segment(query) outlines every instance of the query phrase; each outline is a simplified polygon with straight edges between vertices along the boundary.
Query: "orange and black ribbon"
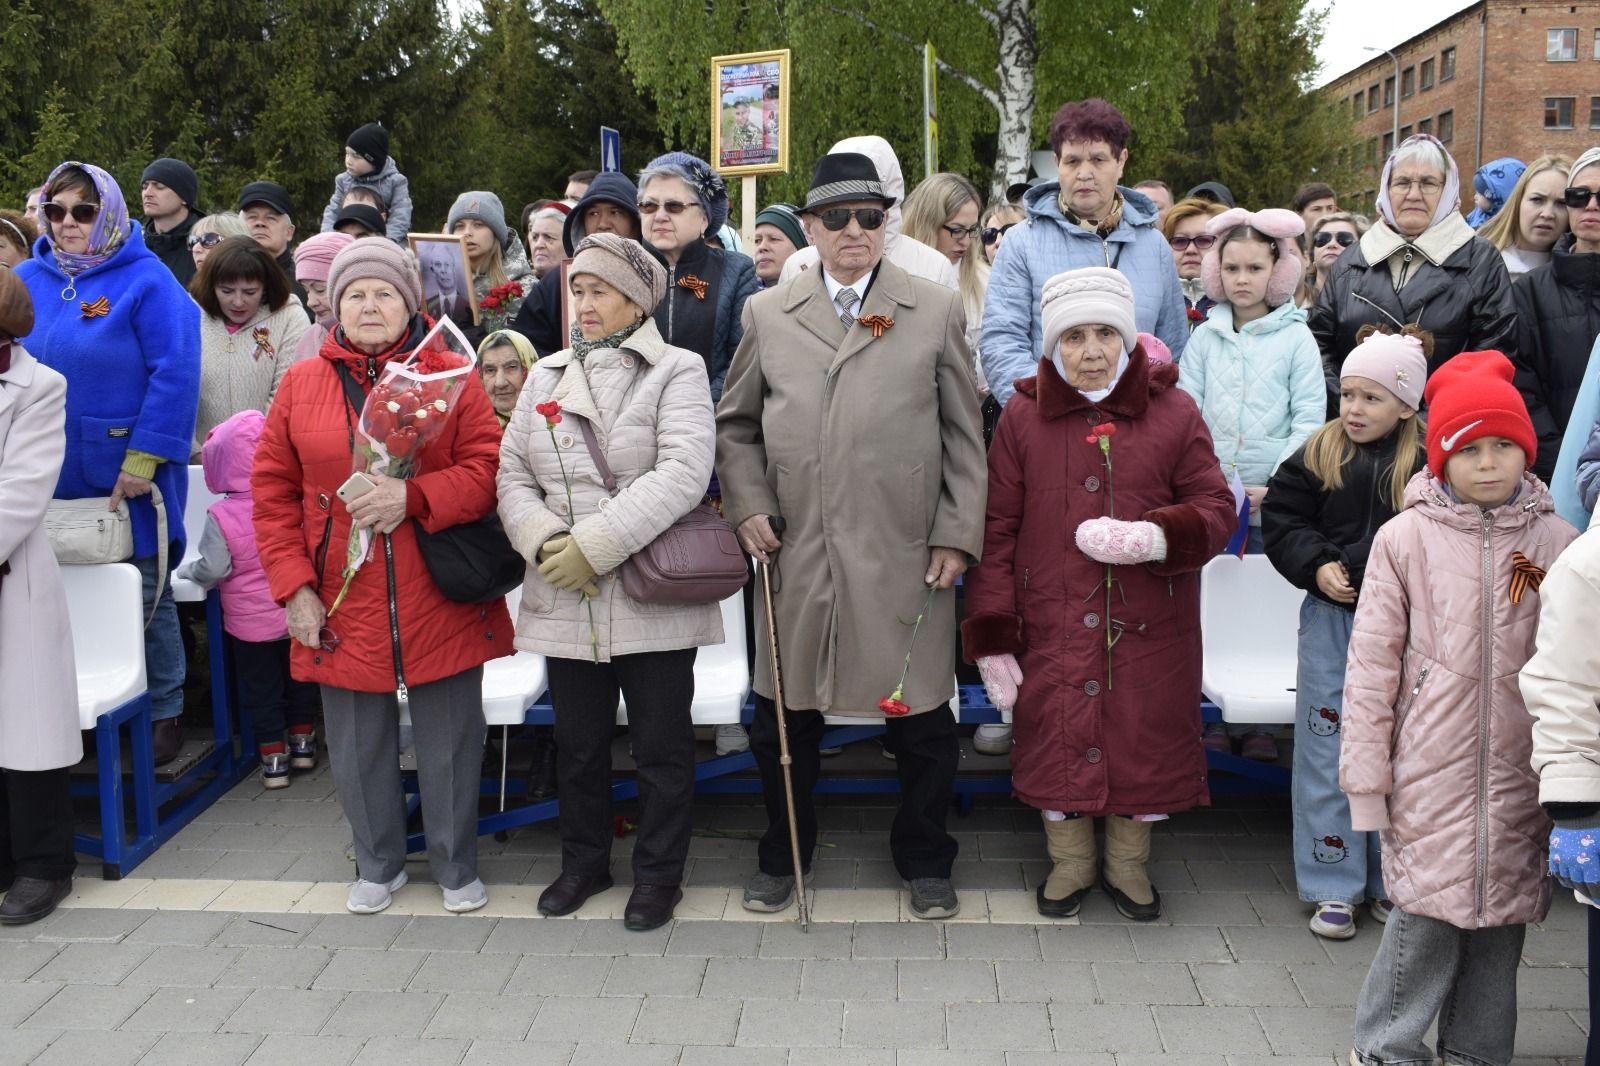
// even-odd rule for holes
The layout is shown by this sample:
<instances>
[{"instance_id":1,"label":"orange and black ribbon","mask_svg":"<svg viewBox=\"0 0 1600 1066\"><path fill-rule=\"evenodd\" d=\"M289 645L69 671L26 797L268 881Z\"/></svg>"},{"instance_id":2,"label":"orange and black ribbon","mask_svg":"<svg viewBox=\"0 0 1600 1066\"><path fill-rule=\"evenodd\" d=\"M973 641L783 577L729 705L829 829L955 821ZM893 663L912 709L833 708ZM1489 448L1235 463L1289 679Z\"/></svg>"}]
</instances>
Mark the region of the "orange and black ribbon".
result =
<instances>
[{"instance_id":1,"label":"orange and black ribbon","mask_svg":"<svg viewBox=\"0 0 1600 1066\"><path fill-rule=\"evenodd\" d=\"M890 317L879 314L857 318L857 322L863 326L871 329L874 338L881 338L885 332L894 325L894 320Z\"/></svg>"},{"instance_id":2,"label":"orange and black ribbon","mask_svg":"<svg viewBox=\"0 0 1600 1066\"><path fill-rule=\"evenodd\" d=\"M258 360L264 355L270 358L275 358L275 348L270 342L270 329L266 326L260 326L252 330L252 337L256 346L253 353L253 358Z\"/></svg>"},{"instance_id":3,"label":"orange and black ribbon","mask_svg":"<svg viewBox=\"0 0 1600 1066\"><path fill-rule=\"evenodd\" d=\"M1532 562L1520 551L1512 551L1513 571L1510 587L1510 599L1513 604L1518 604L1529 589L1537 591L1541 584L1546 572Z\"/></svg>"},{"instance_id":4,"label":"orange and black ribbon","mask_svg":"<svg viewBox=\"0 0 1600 1066\"><path fill-rule=\"evenodd\" d=\"M92 319L109 315L110 305L106 296L102 295L91 303L86 301L80 303L81 312L84 319Z\"/></svg>"},{"instance_id":5,"label":"orange and black ribbon","mask_svg":"<svg viewBox=\"0 0 1600 1066\"><path fill-rule=\"evenodd\" d=\"M676 286L692 291L698 300L703 301L706 297L709 286L708 282L691 274L687 274L677 280Z\"/></svg>"}]
</instances>

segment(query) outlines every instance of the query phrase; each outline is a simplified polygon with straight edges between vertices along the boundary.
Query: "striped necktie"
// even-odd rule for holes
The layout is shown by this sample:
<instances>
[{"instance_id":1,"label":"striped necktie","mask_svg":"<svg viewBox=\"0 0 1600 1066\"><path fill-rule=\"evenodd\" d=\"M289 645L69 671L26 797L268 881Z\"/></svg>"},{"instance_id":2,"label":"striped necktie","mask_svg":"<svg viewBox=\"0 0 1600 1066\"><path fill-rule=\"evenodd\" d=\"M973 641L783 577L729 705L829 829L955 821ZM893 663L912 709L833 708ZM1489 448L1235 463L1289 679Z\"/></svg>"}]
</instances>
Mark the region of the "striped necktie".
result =
<instances>
[{"instance_id":1,"label":"striped necktie","mask_svg":"<svg viewBox=\"0 0 1600 1066\"><path fill-rule=\"evenodd\" d=\"M852 288L847 287L840 290L836 297L837 303L845 309L840 315L840 321L847 330L854 324L855 320L853 312L858 303L860 298Z\"/></svg>"}]
</instances>

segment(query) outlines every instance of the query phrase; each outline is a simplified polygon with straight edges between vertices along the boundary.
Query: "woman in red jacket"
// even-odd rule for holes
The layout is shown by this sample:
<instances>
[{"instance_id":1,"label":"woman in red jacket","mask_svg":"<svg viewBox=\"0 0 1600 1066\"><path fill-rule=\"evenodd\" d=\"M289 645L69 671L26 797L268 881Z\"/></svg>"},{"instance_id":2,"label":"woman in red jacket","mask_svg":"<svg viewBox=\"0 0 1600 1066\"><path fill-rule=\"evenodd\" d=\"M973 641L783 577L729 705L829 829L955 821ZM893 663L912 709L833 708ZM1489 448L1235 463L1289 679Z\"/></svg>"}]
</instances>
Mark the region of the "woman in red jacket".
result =
<instances>
[{"instance_id":1,"label":"woman in red jacket","mask_svg":"<svg viewBox=\"0 0 1600 1066\"><path fill-rule=\"evenodd\" d=\"M258 545L274 598L287 605L294 677L321 684L331 763L341 804L353 831L358 875L346 905L355 914L381 911L407 879L405 807L397 762L399 701L407 702L415 731L421 804L430 867L450 912L473 911L488 901L476 868L477 814L485 726L481 703L482 663L511 653L513 632L505 605L450 602L435 585L418 550L417 527L434 531L481 518L493 510L501 430L477 375L469 375L444 428L419 456L417 471L406 480L370 473L374 488L345 505L336 493L351 475L359 410L347 395L347 385L368 392L388 361L406 359L430 329L415 258L392 241L356 241L336 256L327 283L338 322L315 357L292 365L274 398L252 475ZM341 589L347 540L363 527L379 535L369 562L357 570L333 619L326 614Z\"/></svg>"},{"instance_id":2,"label":"woman in red jacket","mask_svg":"<svg viewBox=\"0 0 1600 1066\"><path fill-rule=\"evenodd\" d=\"M1175 387L1177 367L1150 363L1136 339L1134 298L1127 279L1115 269L1087 268L1056 275L1044 285L1041 299L1044 352L1036 378L1022 379L1002 415L989 455L989 488L983 562L966 577L965 655L978 664L991 700L1007 716L1014 710L1013 786L1017 797L1042 811L1053 872L1037 893L1038 910L1047 917L1071 917L1097 877L1094 817L1105 817L1106 845L1099 878L1121 913L1131 920L1154 920L1161 901L1146 872L1152 822L1209 801L1199 713L1201 662L1198 570L1225 545L1237 522L1232 496L1216 462L1211 438L1193 400Z\"/></svg>"}]
</instances>

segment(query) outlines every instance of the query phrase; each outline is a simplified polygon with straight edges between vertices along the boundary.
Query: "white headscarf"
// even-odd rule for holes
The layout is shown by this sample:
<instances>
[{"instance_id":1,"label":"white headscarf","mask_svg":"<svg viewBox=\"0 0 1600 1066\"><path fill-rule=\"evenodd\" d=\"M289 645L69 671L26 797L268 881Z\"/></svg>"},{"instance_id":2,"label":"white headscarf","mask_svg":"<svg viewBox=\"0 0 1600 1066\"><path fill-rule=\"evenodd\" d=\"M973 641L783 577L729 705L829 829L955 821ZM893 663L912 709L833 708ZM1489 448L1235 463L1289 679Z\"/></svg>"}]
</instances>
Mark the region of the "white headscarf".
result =
<instances>
[{"instance_id":1,"label":"white headscarf","mask_svg":"<svg viewBox=\"0 0 1600 1066\"><path fill-rule=\"evenodd\" d=\"M1433 146L1438 156L1430 161L1442 167L1445 174L1445 183L1433 217L1430 222L1430 228L1437 225L1450 215L1459 213L1460 193L1459 173L1454 159L1437 138L1429 134L1416 134L1406 139L1387 159L1382 172L1376 204L1377 210L1390 229L1399 232L1389 195L1389 183L1397 158L1403 155L1420 154L1415 152L1416 147L1425 144Z\"/></svg>"}]
</instances>

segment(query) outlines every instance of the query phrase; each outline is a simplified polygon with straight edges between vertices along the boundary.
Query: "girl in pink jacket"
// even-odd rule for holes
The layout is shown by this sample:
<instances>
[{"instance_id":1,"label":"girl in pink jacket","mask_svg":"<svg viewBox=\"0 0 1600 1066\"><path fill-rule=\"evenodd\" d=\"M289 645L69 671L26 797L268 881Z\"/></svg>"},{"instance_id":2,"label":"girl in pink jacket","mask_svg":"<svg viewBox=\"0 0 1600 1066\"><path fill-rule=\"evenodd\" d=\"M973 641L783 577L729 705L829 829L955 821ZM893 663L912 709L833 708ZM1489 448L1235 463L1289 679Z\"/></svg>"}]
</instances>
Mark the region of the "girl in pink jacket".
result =
<instances>
[{"instance_id":1,"label":"girl in pink jacket","mask_svg":"<svg viewBox=\"0 0 1600 1066\"><path fill-rule=\"evenodd\" d=\"M1550 822L1539 806L1531 764L1532 721L1518 688L1518 673L1533 652L1542 576L1577 533L1556 514L1545 485L1528 471L1535 456L1536 437L1505 356L1489 351L1462 353L1434 372L1426 387L1428 466L1408 484L1405 510L1380 529L1372 545L1349 649L1340 774L1355 831L1380 831L1384 882L1395 906L1357 1004L1353 1062L1373 1066L1433 1060L1423 1035L1438 1017L1438 1055L1446 1062L1509 1066L1517 1023L1515 977L1527 923L1544 918L1551 890L1542 873Z\"/></svg>"},{"instance_id":2,"label":"girl in pink jacket","mask_svg":"<svg viewBox=\"0 0 1600 1066\"><path fill-rule=\"evenodd\" d=\"M236 674L240 711L252 722L263 769L263 786L271 790L288 786L291 769L312 770L316 762L315 717L321 703L316 685L292 679L289 669L289 642L285 609L273 599L256 545L250 475L266 416L252 409L237 413L211 430L203 444L202 456L207 488L223 497L209 508L205 527L196 549L199 557L179 568L181 575L209 589L215 585L220 591L223 621Z\"/></svg>"}]
</instances>

